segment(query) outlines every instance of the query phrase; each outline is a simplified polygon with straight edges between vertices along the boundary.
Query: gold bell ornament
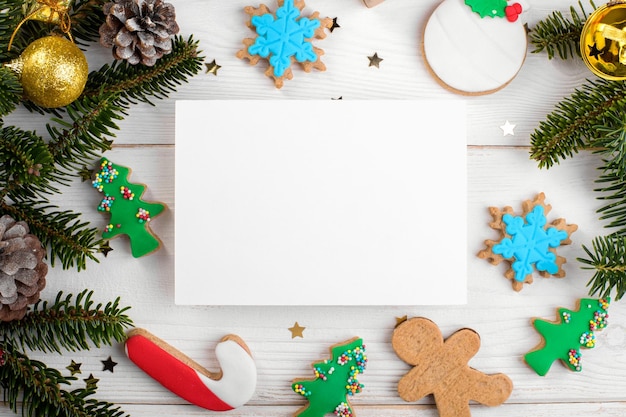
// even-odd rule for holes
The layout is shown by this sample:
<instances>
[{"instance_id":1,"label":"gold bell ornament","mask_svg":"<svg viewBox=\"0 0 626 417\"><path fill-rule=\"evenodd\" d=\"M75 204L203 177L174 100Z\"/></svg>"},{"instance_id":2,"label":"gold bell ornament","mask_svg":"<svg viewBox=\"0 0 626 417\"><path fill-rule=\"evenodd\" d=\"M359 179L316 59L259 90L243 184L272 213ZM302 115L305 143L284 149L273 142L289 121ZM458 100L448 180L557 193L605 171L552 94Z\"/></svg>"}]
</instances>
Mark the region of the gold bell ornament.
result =
<instances>
[{"instance_id":1,"label":"gold bell ornament","mask_svg":"<svg viewBox=\"0 0 626 417\"><path fill-rule=\"evenodd\" d=\"M16 34L24 23L30 20L40 21L49 23L59 25L62 31L68 35L72 39L70 31L71 25L71 20L69 14L69 10L71 6L72 0L60 0L56 1L52 0L37 0L37 3L34 9L27 13L26 17L18 24L11 37L7 48L10 50L15 36Z\"/></svg>"},{"instance_id":2,"label":"gold bell ornament","mask_svg":"<svg viewBox=\"0 0 626 417\"><path fill-rule=\"evenodd\" d=\"M26 47L18 57L4 65L13 70L18 77L22 86L25 97L36 105L47 108L54 108L66 106L78 98L84 89L88 76L88 63L82 51L72 41L60 36L51 35L34 41ZM14 31L9 43L9 51L16 33L27 20L37 20L59 25L62 31L71 39L69 11L71 0L38 0L38 6L25 17L18 25Z\"/></svg>"},{"instance_id":3,"label":"gold bell ornament","mask_svg":"<svg viewBox=\"0 0 626 417\"><path fill-rule=\"evenodd\" d=\"M626 80L626 0L613 0L598 8L590 14L581 32L580 41L580 52L587 67L597 76L609 80Z\"/></svg>"}]
</instances>

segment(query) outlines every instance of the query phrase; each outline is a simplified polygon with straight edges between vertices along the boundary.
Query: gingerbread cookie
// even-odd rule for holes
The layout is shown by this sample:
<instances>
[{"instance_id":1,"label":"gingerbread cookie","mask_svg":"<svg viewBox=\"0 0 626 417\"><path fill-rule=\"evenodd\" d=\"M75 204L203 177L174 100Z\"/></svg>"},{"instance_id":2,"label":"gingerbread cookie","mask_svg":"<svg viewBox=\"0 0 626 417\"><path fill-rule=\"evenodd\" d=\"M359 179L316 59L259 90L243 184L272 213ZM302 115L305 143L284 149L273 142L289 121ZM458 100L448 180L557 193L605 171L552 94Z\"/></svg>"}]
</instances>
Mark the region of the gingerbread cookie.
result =
<instances>
[{"instance_id":1,"label":"gingerbread cookie","mask_svg":"<svg viewBox=\"0 0 626 417\"><path fill-rule=\"evenodd\" d=\"M110 214L110 221L102 234L103 238L108 239L121 235L127 235L130 240L131 252L134 257L140 257L155 251L160 247L160 240L150 231L149 222L165 210L166 205L162 203L153 203L145 202L141 198L146 188L143 184L129 183L128 178L131 172L129 168L114 164L103 157L100 162L100 168L92 182L92 186L105 195L98 207L98 211Z\"/></svg>"},{"instance_id":2,"label":"gingerbread cookie","mask_svg":"<svg viewBox=\"0 0 626 417\"><path fill-rule=\"evenodd\" d=\"M532 326L542 335L542 341L535 349L524 356L524 360L538 375L543 376L548 372L553 362L559 360L572 371L578 372L582 370L580 348L594 348L596 338L594 332L601 330L608 325L608 309L611 299L579 299L577 310L573 311L563 308L557 309L557 320L552 322L536 318L532 319Z\"/></svg>"},{"instance_id":3,"label":"gingerbread cookie","mask_svg":"<svg viewBox=\"0 0 626 417\"><path fill-rule=\"evenodd\" d=\"M446 88L456 93L466 95L481 95L496 92L505 86L516 76L525 60L527 49L527 32L518 16L524 11L520 3L503 0L443 0L430 16L424 28L422 50L427 67L436 80Z\"/></svg>"},{"instance_id":4,"label":"gingerbread cookie","mask_svg":"<svg viewBox=\"0 0 626 417\"><path fill-rule=\"evenodd\" d=\"M532 200L527 200L522 204L523 212L521 216L515 216L512 208L508 206L501 209L494 207L488 208L494 221L489 224L491 228L499 232L499 240L485 240L486 247L477 254L479 258L488 260L491 264L497 265L504 261L510 266L505 273L505 277L511 280L514 290L519 291L523 288L523 283L533 283L532 273L536 269L541 277L565 277L565 271L561 268L566 261L565 257L557 256L556 249L560 246L571 244L570 235L579 228L574 224L567 224L565 219L559 218L548 224L547 217L551 209L550 205L545 204L545 193L540 193Z\"/></svg>"},{"instance_id":5,"label":"gingerbread cookie","mask_svg":"<svg viewBox=\"0 0 626 417\"><path fill-rule=\"evenodd\" d=\"M132 362L170 391L193 404L212 411L227 411L244 405L255 393L257 376L256 366L248 348L240 337L233 335L224 336L214 351L221 368L221 372L212 373L170 345L143 329L134 329L129 331L125 347L127 355Z\"/></svg>"},{"instance_id":6,"label":"gingerbread cookie","mask_svg":"<svg viewBox=\"0 0 626 417\"><path fill-rule=\"evenodd\" d=\"M512 381L504 374L487 375L470 367L467 363L480 349L480 337L475 331L465 328L457 331L444 341L438 326L428 318L416 317L402 322L395 329L392 336L392 346L398 356L413 367L398 383L398 393L403 400L413 402L433 393L440 417L467 417L471 416L469 402L473 400L488 406L497 406L507 400L513 389Z\"/></svg>"},{"instance_id":7,"label":"gingerbread cookie","mask_svg":"<svg viewBox=\"0 0 626 417\"><path fill-rule=\"evenodd\" d=\"M355 338L339 344L330 348L331 359L311 364L315 375L315 379L295 379L292 384L293 390L307 399L309 403L296 412L294 416L320 417L333 413L339 417L354 417L354 412L349 402L349 398L362 390L363 386L357 379L360 374L364 372L367 364L367 358L362 339Z\"/></svg>"},{"instance_id":8,"label":"gingerbread cookie","mask_svg":"<svg viewBox=\"0 0 626 417\"><path fill-rule=\"evenodd\" d=\"M327 17L320 19L318 11L307 17L302 16L301 12L305 5L304 0L277 0L279 7L273 15L267 6L263 4L256 8L248 6L243 10L251 17L247 25L258 34L255 38L246 38L243 42L245 48L237 52L236 56L241 59L248 59L251 65L256 65L261 58L266 59L270 65L264 74L274 80L276 88L282 88L285 80L290 80L294 77L291 68L294 63L299 64L306 73L314 69L325 72L326 68L321 58L325 51L312 45L312 39L324 39L326 35L324 29L330 29L333 25L333 20Z\"/></svg>"}]
</instances>

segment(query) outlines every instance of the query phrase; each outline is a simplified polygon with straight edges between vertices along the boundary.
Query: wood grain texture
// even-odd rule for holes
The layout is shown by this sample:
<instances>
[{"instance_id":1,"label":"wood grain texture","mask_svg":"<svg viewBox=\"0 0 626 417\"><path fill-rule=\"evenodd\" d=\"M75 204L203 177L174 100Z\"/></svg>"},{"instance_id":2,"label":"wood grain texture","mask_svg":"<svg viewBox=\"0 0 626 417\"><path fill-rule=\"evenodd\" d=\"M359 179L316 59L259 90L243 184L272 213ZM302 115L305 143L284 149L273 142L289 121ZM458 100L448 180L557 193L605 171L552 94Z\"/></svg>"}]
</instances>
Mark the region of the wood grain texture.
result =
<instances>
[{"instance_id":1,"label":"wood grain texture","mask_svg":"<svg viewBox=\"0 0 626 417\"><path fill-rule=\"evenodd\" d=\"M213 347L228 332L240 335L251 349L259 371L257 390L248 406L229 412L228 416L291 416L304 402L290 387L292 379L312 376L311 362L327 357L329 346L357 335L365 339L370 365L360 380L366 387L352 402L359 416L438 416L430 397L409 405L397 396L396 383L410 367L397 358L389 341L398 316L426 316L437 323L445 336L467 326L481 334L481 349L469 364L486 373L505 372L514 382L513 394L503 406L494 408L472 405L472 416L565 416L589 414L606 417L623 416L626 412L626 308L621 301L610 306L610 326L597 334L597 347L583 351L583 373L572 373L556 362L546 377L539 377L523 363L522 356L541 341L529 322L534 316L554 320L557 307L575 308L576 300L587 295L586 283L591 276L576 260L594 237L608 233L595 211L601 206L594 188L601 160L591 153L581 153L548 170L540 170L529 157L529 135L560 100L591 77L580 60L562 61L530 53L519 75L505 89L488 96L464 98L468 107L468 202L458 201L458 211L467 210L468 243L467 258L450 261L467 263L468 305L448 307L266 307L174 306L175 191L174 186L174 103L176 99L258 99L260 107L273 99L342 99L346 100L460 98L443 89L428 76L418 51L420 29L438 1L388 0L371 9L360 0L309 0L306 10L337 18L340 27L318 44L325 50L326 72L296 72L280 91L263 75L264 65L251 66L235 57L243 38L251 36L242 7L255 4L240 0L189 0L174 2L182 35L194 34L208 63L214 59L221 67L216 75L201 73L156 106L134 106L120 124L113 150L106 154L113 162L133 168L132 181L149 185L143 199L167 203L169 210L152 222L152 229L164 243L161 251L141 259L132 258L125 238L112 240L113 251L99 263L91 262L83 273L52 268L42 298L51 299L59 290L76 293L86 287L95 290L94 299L104 301L120 296L137 326L146 328L210 370L219 370ZM570 245L558 249L567 259L565 278L540 278L517 294L504 276L504 265L494 266L476 256L484 240L497 237L489 225L489 206L521 208L521 202L542 191L552 208L549 219L561 217L579 226ZM33 355L62 370L73 360L83 364L76 386L91 374L99 380L98 398L116 403L133 416L206 416L206 411L190 405L162 388L126 359L122 345L61 354ZM54 200L60 207L83 212L84 219L101 228L107 219L95 210L100 198L87 182L76 181ZM572 2L564 0L529 0L530 10L525 17L530 27L556 9L567 12ZM42 131L46 120L19 110L4 121ZM93 69L110 60L109 51L97 46L88 54ZM233 115L233 128L252 135L257 126L246 126L246 114ZM440 153L431 157L441 159L442 171L422 181L435 181L447 172L444 142ZM445 265L425 269L423 279L433 280L447 271ZM110 355L118 363L113 374L103 370L102 361ZM305 328L302 338L292 338L289 329L296 321ZM378 68L368 66L368 57L376 52L383 60ZM501 127L507 120L516 125L513 135L504 136ZM455 221L436 217L437 202L424 198L432 206L435 221ZM332 134L332 126L319 126L321 133ZM425 239L424 251L446 250L429 246ZM363 114L363 123L376 123L369 115ZM315 122L315 114L303 114L303 119ZM421 138L416 125L416 140L435 140L439 138Z\"/></svg>"}]
</instances>

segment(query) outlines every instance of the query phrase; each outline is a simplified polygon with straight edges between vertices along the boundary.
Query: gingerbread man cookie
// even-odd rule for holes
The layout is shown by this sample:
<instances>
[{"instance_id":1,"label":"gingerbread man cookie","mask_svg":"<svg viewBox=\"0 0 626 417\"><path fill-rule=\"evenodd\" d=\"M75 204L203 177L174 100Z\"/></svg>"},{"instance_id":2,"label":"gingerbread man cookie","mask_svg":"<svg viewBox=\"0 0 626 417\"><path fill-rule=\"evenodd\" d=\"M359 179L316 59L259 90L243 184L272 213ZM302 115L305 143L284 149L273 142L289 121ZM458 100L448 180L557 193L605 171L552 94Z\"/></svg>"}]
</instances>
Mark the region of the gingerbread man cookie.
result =
<instances>
[{"instance_id":1,"label":"gingerbread man cookie","mask_svg":"<svg viewBox=\"0 0 626 417\"><path fill-rule=\"evenodd\" d=\"M533 283L532 273L536 269L541 277L565 277L565 272L561 266L567 262L565 258L556 254L556 249L561 246L571 244L570 236L577 230L578 226L574 224L567 224L564 218L560 218L548 223L547 216L551 209L550 205L545 204L545 193L540 193L532 200L527 200L522 204L523 212L520 216L515 216L512 208L508 206L501 209L494 207L489 208L493 221L489 226L499 232L499 240L485 240L486 247L477 254L479 258L488 260L493 266L505 261L509 266L504 276L512 281L513 290L520 291L523 287L523 283Z\"/></svg>"},{"instance_id":2,"label":"gingerbread man cookie","mask_svg":"<svg viewBox=\"0 0 626 417\"><path fill-rule=\"evenodd\" d=\"M221 366L221 372L211 372L200 365L173 347L144 329L137 328L129 331L125 347L127 355L132 362L170 391L193 404L212 411L228 411L243 405L255 394L257 375L256 366L248 348L241 338L235 335L226 335L218 344L215 350L216 357Z\"/></svg>"},{"instance_id":3,"label":"gingerbread man cookie","mask_svg":"<svg viewBox=\"0 0 626 417\"><path fill-rule=\"evenodd\" d=\"M425 396L433 394L440 417L471 417L469 402L473 400L488 406L497 406L507 400L513 389L512 381L504 374L487 375L468 366L468 362L480 349L480 337L475 331L465 328L457 331L444 341L438 326L429 319L418 317L405 320L395 328L392 338L392 346L399 357L414 367L398 382L398 394L406 401L416 401Z\"/></svg>"}]
</instances>

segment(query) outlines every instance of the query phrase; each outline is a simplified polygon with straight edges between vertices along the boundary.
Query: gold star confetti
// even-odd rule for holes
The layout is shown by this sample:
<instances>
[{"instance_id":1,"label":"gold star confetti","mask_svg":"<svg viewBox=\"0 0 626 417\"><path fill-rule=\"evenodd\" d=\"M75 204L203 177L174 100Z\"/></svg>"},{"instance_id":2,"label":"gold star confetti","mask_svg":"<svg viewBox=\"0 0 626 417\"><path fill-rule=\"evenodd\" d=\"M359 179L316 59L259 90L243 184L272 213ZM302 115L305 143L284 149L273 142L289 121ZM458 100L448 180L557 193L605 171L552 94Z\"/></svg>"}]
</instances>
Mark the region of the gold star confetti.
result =
<instances>
[{"instance_id":1,"label":"gold star confetti","mask_svg":"<svg viewBox=\"0 0 626 417\"><path fill-rule=\"evenodd\" d=\"M114 249L110 247L110 243L108 240L105 242L99 247L98 252L103 253L104 256L107 257L108 253Z\"/></svg>"},{"instance_id":2,"label":"gold star confetti","mask_svg":"<svg viewBox=\"0 0 626 417\"><path fill-rule=\"evenodd\" d=\"M396 326L400 325L402 323L408 319L407 316L408 315L405 315L401 317L396 317Z\"/></svg>"},{"instance_id":3,"label":"gold star confetti","mask_svg":"<svg viewBox=\"0 0 626 417\"><path fill-rule=\"evenodd\" d=\"M379 64L384 60L378 56L377 53L374 53L374 55L368 57L369 61L369 66L374 66L378 68L379 68Z\"/></svg>"},{"instance_id":4,"label":"gold star confetti","mask_svg":"<svg viewBox=\"0 0 626 417\"><path fill-rule=\"evenodd\" d=\"M76 374L80 374L81 372L80 368L82 364L80 363L76 363L76 362L72 360L70 365L65 368L69 370L70 370L72 376Z\"/></svg>"},{"instance_id":5,"label":"gold star confetti","mask_svg":"<svg viewBox=\"0 0 626 417\"><path fill-rule=\"evenodd\" d=\"M86 384L86 389L88 390L93 389L93 390L97 389L97 384L99 381L100 380L96 378L92 375L94 374L90 374L88 378L84 379L84 380Z\"/></svg>"},{"instance_id":6,"label":"gold star confetti","mask_svg":"<svg viewBox=\"0 0 626 417\"><path fill-rule=\"evenodd\" d=\"M290 330L292 334L292 339L296 337L300 337L303 338L303 331L304 331L306 327L302 327L297 323L299 322L295 322L294 326L289 328L288 330Z\"/></svg>"},{"instance_id":7,"label":"gold star confetti","mask_svg":"<svg viewBox=\"0 0 626 417\"><path fill-rule=\"evenodd\" d=\"M512 137L514 134L514 129L516 126L515 124L511 124L507 119L505 123L505 124L499 127L503 130L503 136L511 135Z\"/></svg>"},{"instance_id":8,"label":"gold star confetti","mask_svg":"<svg viewBox=\"0 0 626 417\"><path fill-rule=\"evenodd\" d=\"M81 182L88 181L92 179L94 171L89 169L85 166L83 166L83 167L78 173L81 179Z\"/></svg>"},{"instance_id":9,"label":"gold star confetti","mask_svg":"<svg viewBox=\"0 0 626 417\"><path fill-rule=\"evenodd\" d=\"M118 363L113 361L111 356L110 356L105 360L103 360L101 361L103 365L103 371L109 371L112 373L114 372L114 368L117 364Z\"/></svg>"},{"instance_id":10,"label":"gold star confetti","mask_svg":"<svg viewBox=\"0 0 626 417\"><path fill-rule=\"evenodd\" d=\"M333 32L335 28L340 28L340 26L337 22L337 17L336 17L332 19L332 24L329 29L330 32Z\"/></svg>"},{"instance_id":11,"label":"gold star confetti","mask_svg":"<svg viewBox=\"0 0 626 417\"><path fill-rule=\"evenodd\" d=\"M221 66L217 64L215 59L210 63L205 63L206 68L207 68L206 72L207 74L210 73L215 75L216 76L217 76L217 72L221 67Z\"/></svg>"},{"instance_id":12,"label":"gold star confetti","mask_svg":"<svg viewBox=\"0 0 626 417\"><path fill-rule=\"evenodd\" d=\"M103 140L103 144L105 145L105 150L112 150L113 140Z\"/></svg>"}]
</instances>

